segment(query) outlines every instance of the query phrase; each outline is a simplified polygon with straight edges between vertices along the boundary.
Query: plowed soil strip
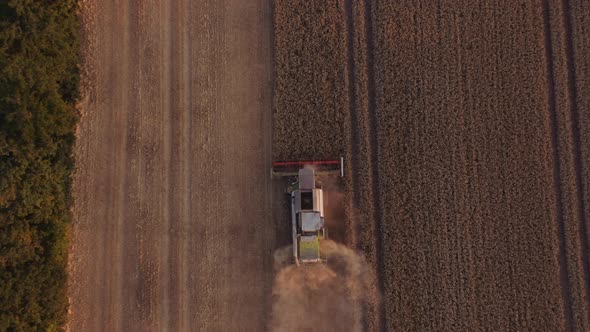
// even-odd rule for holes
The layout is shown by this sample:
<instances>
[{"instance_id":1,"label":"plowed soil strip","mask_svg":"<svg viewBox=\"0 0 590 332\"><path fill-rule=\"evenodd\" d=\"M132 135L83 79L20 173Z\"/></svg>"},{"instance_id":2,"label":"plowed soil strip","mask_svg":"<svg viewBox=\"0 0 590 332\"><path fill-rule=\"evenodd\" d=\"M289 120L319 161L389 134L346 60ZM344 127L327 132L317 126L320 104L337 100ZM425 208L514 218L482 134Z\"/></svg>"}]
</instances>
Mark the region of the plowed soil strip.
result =
<instances>
[{"instance_id":1,"label":"plowed soil strip","mask_svg":"<svg viewBox=\"0 0 590 332\"><path fill-rule=\"evenodd\" d=\"M547 81L548 105L551 128L551 143L553 167L553 187L555 191L556 215L558 226L560 277L564 307L564 315L566 323L566 330L572 331L573 318L571 297L568 276L567 256L565 247L566 243L562 201L561 183L562 183L560 170L558 144L557 122L554 73L552 54L551 30L549 14L548 1L543 1L543 8L545 53L547 69Z\"/></svg>"},{"instance_id":2,"label":"plowed soil strip","mask_svg":"<svg viewBox=\"0 0 590 332\"><path fill-rule=\"evenodd\" d=\"M381 227L382 216L380 194L380 186L378 167L379 158L378 153L378 140L375 89L374 66L374 47L373 24L372 18L373 10L371 0L365 0L365 20L367 51L367 76L368 102L370 133L370 148L372 175L372 196L374 200L374 217L373 221L375 225L375 251L377 264L377 272L378 290L380 294L384 290L382 271L384 271L384 267L382 255L382 240ZM382 304L379 307L379 326L381 330L385 330L386 325L384 308Z\"/></svg>"},{"instance_id":3,"label":"plowed soil strip","mask_svg":"<svg viewBox=\"0 0 590 332\"><path fill-rule=\"evenodd\" d=\"M581 154L580 125L577 103L576 80L575 66L573 50L572 27L569 0L562 0L563 11L562 9L565 34L566 48L566 55L568 90L568 94L570 109L570 117L571 121L569 124L571 128L572 138L572 152L574 164L575 180L577 199L576 206L579 219L579 229L581 240L581 256L584 272L584 276L586 292L586 300L590 306L590 268L588 256L588 252L590 248L588 244L588 232L585 219L586 215L586 209L583 194L583 176ZM590 318L590 312L588 314Z\"/></svg>"}]
</instances>

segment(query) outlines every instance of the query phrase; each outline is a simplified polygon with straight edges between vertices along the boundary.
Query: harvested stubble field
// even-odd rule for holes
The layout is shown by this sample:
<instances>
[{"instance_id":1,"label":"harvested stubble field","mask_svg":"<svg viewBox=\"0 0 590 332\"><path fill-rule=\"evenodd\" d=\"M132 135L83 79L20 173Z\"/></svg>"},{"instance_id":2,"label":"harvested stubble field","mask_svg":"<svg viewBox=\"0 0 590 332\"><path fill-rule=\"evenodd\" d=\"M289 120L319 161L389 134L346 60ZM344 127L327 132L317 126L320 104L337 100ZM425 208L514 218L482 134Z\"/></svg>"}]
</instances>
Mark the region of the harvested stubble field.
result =
<instances>
[{"instance_id":1,"label":"harvested stubble field","mask_svg":"<svg viewBox=\"0 0 590 332\"><path fill-rule=\"evenodd\" d=\"M381 293L381 301L366 304L364 322L367 330L590 330L588 255L590 144L590 93L587 78L590 70L588 21L590 5L580 2L506 1L492 4L484 1L421 2L409 4L387 1L331 1L275 1L275 95L274 100L273 155L274 159L332 157L344 151L348 161L347 192L356 213L347 241L365 254L377 277L373 284Z\"/></svg>"},{"instance_id":2,"label":"harvested stubble field","mask_svg":"<svg viewBox=\"0 0 590 332\"><path fill-rule=\"evenodd\" d=\"M273 275L272 257L276 235L271 222L269 165L271 161L271 51L272 11L269 1L139 0L110 1L80 0L84 31L83 92L82 114L76 149L76 175L74 181L74 220L71 239L69 291L70 303L68 331L263 331L267 324Z\"/></svg>"}]
</instances>

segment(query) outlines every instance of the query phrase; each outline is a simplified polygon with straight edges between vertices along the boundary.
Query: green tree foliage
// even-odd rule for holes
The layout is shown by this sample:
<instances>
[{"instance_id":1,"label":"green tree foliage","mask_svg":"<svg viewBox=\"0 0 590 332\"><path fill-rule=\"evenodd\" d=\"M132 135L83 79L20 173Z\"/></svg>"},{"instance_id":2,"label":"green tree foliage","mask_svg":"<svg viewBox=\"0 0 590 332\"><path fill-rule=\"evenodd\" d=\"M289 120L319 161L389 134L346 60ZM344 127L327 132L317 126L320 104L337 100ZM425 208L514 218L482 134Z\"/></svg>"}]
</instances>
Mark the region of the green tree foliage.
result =
<instances>
[{"instance_id":1,"label":"green tree foliage","mask_svg":"<svg viewBox=\"0 0 590 332\"><path fill-rule=\"evenodd\" d=\"M73 169L72 151L75 126L78 116L73 104L78 96L79 22L76 11L78 7L75 0L0 0L0 331L45 331L58 330L64 325L67 311L66 283L67 239L66 229L70 219L69 210L71 181L70 176Z\"/></svg>"}]
</instances>

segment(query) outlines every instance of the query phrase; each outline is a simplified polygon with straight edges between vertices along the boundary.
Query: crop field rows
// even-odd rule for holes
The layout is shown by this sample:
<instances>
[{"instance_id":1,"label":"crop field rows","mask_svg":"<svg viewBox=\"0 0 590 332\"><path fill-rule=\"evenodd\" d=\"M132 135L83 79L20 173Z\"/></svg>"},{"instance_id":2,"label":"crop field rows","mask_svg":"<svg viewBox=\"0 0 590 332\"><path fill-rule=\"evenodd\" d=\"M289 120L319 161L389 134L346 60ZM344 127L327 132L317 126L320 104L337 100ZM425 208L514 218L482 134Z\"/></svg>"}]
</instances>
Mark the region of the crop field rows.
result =
<instances>
[{"instance_id":1,"label":"crop field rows","mask_svg":"<svg viewBox=\"0 0 590 332\"><path fill-rule=\"evenodd\" d=\"M552 136L554 167L555 193L558 200L556 207L559 230L560 253L565 324L567 330L582 330L590 328L590 285L588 233L589 221L588 206L590 202L588 186L590 140L587 133L590 117L587 84L583 78L588 74L589 59L585 56L589 41L588 33L584 31L584 24L590 11L590 6L581 2L565 1L558 5L548 2L543 3L545 36L545 48L547 63L549 108L553 123Z\"/></svg>"},{"instance_id":2,"label":"crop field rows","mask_svg":"<svg viewBox=\"0 0 590 332\"><path fill-rule=\"evenodd\" d=\"M589 60L585 53L590 45L587 23L590 8L581 2L559 3L534 1L504 2L492 5L483 1L446 3L425 1L409 5L382 1L279 1L275 1L275 90L273 116L273 159L332 158L342 153L348 158L345 190L351 203L345 222L347 234L342 241L362 251L374 272L372 282L381 295L366 303L363 324L367 330L473 330L518 328L532 330L585 330L589 329L588 229L590 138L583 128L590 128Z\"/></svg>"}]
</instances>

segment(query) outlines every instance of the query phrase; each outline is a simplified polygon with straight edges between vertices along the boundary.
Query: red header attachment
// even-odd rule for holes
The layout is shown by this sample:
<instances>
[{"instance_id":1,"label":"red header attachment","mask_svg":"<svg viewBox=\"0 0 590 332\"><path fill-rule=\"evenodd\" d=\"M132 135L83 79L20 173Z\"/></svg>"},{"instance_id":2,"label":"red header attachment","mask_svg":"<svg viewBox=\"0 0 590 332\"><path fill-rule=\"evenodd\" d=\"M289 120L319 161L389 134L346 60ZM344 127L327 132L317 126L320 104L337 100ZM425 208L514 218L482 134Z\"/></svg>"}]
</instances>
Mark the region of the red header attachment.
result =
<instances>
[{"instance_id":1,"label":"red header attachment","mask_svg":"<svg viewBox=\"0 0 590 332\"><path fill-rule=\"evenodd\" d=\"M275 176L280 176L297 175L297 170L307 165L313 165L315 169L317 174L337 174L343 177L344 175L344 158L341 156L339 160L318 160L296 161L278 161L272 163L273 168L271 174Z\"/></svg>"},{"instance_id":2,"label":"red header attachment","mask_svg":"<svg viewBox=\"0 0 590 332\"><path fill-rule=\"evenodd\" d=\"M285 161L273 162L273 166L287 166L306 165L336 165L341 164L341 160L324 160L322 161Z\"/></svg>"}]
</instances>

